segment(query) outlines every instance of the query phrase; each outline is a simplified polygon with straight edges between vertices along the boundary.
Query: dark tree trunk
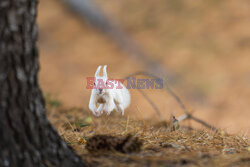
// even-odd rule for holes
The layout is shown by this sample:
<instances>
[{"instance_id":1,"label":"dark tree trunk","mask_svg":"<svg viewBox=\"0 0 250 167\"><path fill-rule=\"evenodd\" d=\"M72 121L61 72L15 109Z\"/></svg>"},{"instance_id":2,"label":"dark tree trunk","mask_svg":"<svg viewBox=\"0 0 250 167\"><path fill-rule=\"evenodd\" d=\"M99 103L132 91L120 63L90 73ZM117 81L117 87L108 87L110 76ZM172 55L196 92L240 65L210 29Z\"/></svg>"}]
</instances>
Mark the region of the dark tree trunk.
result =
<instances>
[{"instance_id":1,"label":"dark tree trunk","mask_svg":"<svg viewBox=\"0 0 250 167\"><path fill-rule=\"evenodd\" d=\"M48 121L45 114L45 109L44 100L38 82L38 73L39 67L38 63L37 36L36 14L37 8L37 0L0 0L0 167L42 167L46 166L51 167L76 167L84 166L81 160L65 142L60 137L57 132Z\"/></svg>"}]
</instances>

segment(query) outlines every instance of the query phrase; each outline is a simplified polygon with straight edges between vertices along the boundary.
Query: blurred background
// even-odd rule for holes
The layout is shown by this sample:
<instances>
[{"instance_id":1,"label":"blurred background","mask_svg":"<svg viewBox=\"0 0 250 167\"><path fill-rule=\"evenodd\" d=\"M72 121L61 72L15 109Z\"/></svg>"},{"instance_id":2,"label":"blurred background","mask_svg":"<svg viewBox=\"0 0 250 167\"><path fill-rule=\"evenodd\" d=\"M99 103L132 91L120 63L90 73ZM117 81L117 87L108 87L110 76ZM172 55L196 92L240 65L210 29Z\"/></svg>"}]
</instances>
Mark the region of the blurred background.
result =
<instances>
[{"instance_id":1,"label":"blurred background","mask_svg":"<svg viewBox=\"0 0 250 167\"><path fill-rule=\"evenodd\" d=\"M250 120L250 9L250 0L211 0L207 1L199 0L119 0L83 0L93 7L89 11L98 12L106 19L102 23L111 22L122 31L116 31L115 36L121 33L137 44L140 49L152 60L158 63L166 69L171 77L169 81L171 88L179 95L190 110L194 111L194 115L218 127L234 133L249 134ZM88 104L91 90L86 89L86 77L93 76L98 65L108 65L108 74L110 78L121 78L138 71L145 71L147 67L142 60L134 59L119 41L119 37L114 40L111 34L114 29L109 29L109 33L100 30L100 25L94 25L89 22L89 16L81 17L69 5L70 0L40 0L38 12L40 63L41 64L40 77L41 87L45 93L49 93L57 98L67 107L80 107L88 110ZM183 114L176 102L164 90L145 90L145 92L157 106L167 120L172 111L177 117ZM136 90L130 90L132 97L131 106L126 110L126 114L139 119L159 119L156 113L141 94ZM202 127L191 122L192 126Z\"/></svg>"}]
</instances>

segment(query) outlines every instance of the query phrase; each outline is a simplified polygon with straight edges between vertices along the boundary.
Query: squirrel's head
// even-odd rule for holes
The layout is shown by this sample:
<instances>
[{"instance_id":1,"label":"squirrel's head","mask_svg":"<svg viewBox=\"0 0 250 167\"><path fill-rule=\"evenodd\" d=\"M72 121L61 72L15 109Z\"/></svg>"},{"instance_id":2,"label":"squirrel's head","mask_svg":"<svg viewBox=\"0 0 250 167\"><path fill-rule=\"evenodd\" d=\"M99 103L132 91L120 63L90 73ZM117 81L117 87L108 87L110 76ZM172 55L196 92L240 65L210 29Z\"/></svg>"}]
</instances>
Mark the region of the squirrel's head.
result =
<instances>
[{"instance_id":1,"label":"squirrel's head","mask_svg":"<svg viewBox=\"0 0 250 167\"><path fill-rule=\"evenodd\" d=\"M106 64L103 68L103 76L100 76L100 71L102 66L99 66L96 71L95 76L94 88L97 94L102 95L106 93L107 89L106 89L108 77L107 74L107 66Z\"/></svg>"}]
</instances>

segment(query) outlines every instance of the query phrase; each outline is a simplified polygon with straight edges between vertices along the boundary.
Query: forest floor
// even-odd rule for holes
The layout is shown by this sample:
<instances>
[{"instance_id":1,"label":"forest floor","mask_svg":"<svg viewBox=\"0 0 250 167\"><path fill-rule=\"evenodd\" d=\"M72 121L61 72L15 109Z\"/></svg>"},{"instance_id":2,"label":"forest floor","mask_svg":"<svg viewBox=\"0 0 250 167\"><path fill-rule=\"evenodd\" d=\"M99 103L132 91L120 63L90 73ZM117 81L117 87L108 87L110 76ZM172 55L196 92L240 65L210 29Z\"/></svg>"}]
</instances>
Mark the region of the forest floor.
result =
<instances>
[{"instance_id":1,"label":"forest floor","mask_svg":"<svg viewBox=\"0 0 250 167\"><path fill-rule=\"evenodd\" d=\"M201 130L181 125L178 130L170 130L168 121L164 121L160 122L155 120L140 120L132 119L127 116L122 116L114 111L109 117L104 114L100 117L95 117L88 111L76 108L66 109L56 100L47 99L47 114L52 124L56 127L60 134L65 140L83 159L88 166L153 166L158 166L162 167L167 166L221 166L225 167L236 166L250 166L250 140L245 136L231 135L221 129L217 132L213 132L208 130ZM111 148L119 139L126 138L127 135L131 135L133 139L124 141L119 151L119 147ZM103 137L98 136L94 142L90 140L93 136L99 135L106 135ZM87 150L86 145L91 145ZM105 138L110 138L105 141ZM113 140L111 138L118 138Z\"/></svg>"}]
</instances>

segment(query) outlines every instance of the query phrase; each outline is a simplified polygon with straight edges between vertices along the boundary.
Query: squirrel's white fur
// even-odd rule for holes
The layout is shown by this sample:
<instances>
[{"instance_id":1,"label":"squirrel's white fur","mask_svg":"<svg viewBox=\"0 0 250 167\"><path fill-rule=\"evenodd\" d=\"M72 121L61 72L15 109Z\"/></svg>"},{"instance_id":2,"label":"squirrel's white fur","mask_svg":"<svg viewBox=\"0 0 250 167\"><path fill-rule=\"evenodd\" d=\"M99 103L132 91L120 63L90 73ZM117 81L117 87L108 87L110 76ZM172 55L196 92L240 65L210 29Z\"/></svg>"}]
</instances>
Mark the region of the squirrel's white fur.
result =
<instances>
[{"instance_id":1,"label":"squirrel's white fur","mask_svg":"<svg viewBox=\"0 0 250 167\"><path fill-rule=\"evenodd\" d=\"M93 88L92 91L89 103L89 108L93 113L96 116L100 116L103 112L104 111L108 116L114 109L119 112L121 112L123 116L124 114L124 110L129 106L130 102L130 95L128 90L121 82L120 84L122 87L122 89L118 89L116 88L117 84L114 84L114 88L110 89L103 89ZM107 73L107 65L105 65L103 69L103 76L100 76L99 74L102 66L99 66L95 74L95 81L94 83L96 86L101 79L105 85L106 86L108 78ZM102 104L98 102L102 100ZM98 107L96 106L99 105Z\"/></svg>"}]
</instances>

